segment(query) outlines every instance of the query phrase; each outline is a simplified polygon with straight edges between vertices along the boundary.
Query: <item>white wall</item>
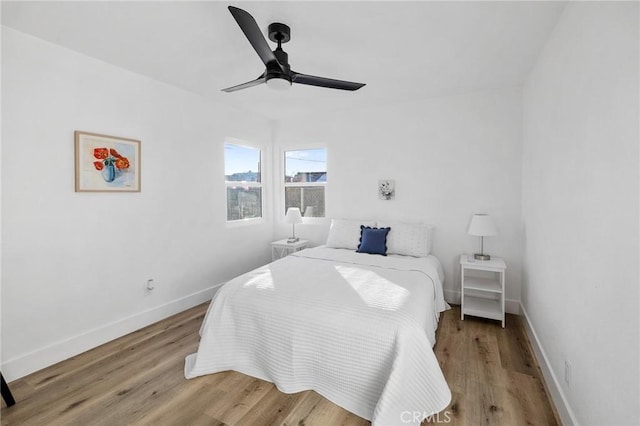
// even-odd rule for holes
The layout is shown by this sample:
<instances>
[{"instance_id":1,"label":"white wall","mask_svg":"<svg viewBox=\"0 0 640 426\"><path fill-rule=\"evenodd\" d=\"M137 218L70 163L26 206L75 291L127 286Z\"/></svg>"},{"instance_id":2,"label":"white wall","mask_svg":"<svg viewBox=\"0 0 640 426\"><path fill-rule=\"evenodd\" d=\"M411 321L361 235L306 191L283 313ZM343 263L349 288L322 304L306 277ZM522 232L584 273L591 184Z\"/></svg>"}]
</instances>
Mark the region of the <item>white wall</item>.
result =
<instances>
[{"instance_id":1,"label":"white wall","mask_svg":"<svg viewBox=\"0 0 640 426\"><path fill-rule=\"evenodd\" d=\"M484 212L492 215L500 232L498 237L485 238L485 251L496 256L505 257L508 265L507 282L507 299L520 300L520 270L521 248L520 238L521 118L521 94L519 88L455 96L354 111L336 111L332 114L279 122L274 132L275 151L279 153L285 147L299 147L305 144L325 144L328 152L327 218L378 218L430 223L436 226L433 251L445 267L447 300L454 302L459 295L458 257L461 253L479 251L480 239L465 234L472 213ZM314 245L326 242L328 221L320 225L303 224L296 227L298 236L311 239ZM383 202L377 198L378 179L395 179L396 199ZM290 226L278 223L275 231L281 238L290 233Z\"/></svg>"},{"instance_id":2,"label":"white wall","mask_svg":"<svg viewBox=\"0 0 640 426\"><path fill-rule=\"evenodd\" d=\"M550 383L566 404L559 404L566 422L588 425L628 425L640 423L639 394L639 276L638 272L639 132L639 48L638 3L592 2L575 2L569 4L528 79L524 92L523 201L524 251L522 302L529 322L547 359L540 359L549 369ZM571 385L564 382L564 360L571 364Z\"/></svg>"},{"instance_id":3,"label":"white wall","mask_svg":"<svg viewBox=\"0 0 640 426\"><path fill-rule=\"evenodd\" d=\"M270 123L130 72L4 27L2 31L2 231L2 371L11 380L210 298L213 286L269 260L269 245L273 233L270 214L260 226L226 228L223 145L225 136L256 142L270 149ZM141 139L142 193L74 193L74 129ZM156 290L150 297L142 289L148 278L155 278Z\"/></svg>"}]
</instances>

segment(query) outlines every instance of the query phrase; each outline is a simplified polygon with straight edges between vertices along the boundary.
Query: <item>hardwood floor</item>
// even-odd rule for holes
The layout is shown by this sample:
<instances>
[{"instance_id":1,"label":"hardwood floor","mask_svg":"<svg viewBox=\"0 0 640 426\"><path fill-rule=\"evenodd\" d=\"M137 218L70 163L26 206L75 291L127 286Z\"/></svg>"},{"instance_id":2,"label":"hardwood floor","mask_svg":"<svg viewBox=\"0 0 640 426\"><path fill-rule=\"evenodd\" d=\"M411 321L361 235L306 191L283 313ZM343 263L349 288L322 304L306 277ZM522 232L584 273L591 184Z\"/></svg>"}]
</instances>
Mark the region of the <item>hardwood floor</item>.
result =
<instances>
[{"instance_id":1,"label":"hardwood floor","mask_svg":"<svg viewBox=\"0 0 640 426\"><path fill-rule=\"evenodd\" d=\"M311 391L283 395L273 384L234 372L225 372L189 380L183 379L184 356L196 351L199 339L198 331L206 310L205 304L187 311L18 380L9 384L17 402L13 407L2 406L1 425L269 425L369 425L369 422L350 413ZM450 406L426 423L438 423L454 425L555 425L560 423L547 395L519 317L508 315L506 328L502 329L497 322L472 318L459 321L459 307L443 314L437 334L438 340L435 351L453 395Z\"/></svg>"}]
</instances>

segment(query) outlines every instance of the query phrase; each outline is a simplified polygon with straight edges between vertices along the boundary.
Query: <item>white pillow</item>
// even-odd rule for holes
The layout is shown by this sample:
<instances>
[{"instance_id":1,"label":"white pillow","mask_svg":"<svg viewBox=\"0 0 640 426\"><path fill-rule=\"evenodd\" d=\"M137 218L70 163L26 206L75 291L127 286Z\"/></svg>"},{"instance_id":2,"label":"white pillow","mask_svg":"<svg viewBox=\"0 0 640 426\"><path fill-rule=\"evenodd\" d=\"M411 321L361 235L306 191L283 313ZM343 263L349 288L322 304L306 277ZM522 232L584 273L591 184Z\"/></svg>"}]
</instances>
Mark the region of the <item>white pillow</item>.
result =
<instances>
[{"instance_id":1,"label":"white pillow","mask_svg":"<svg viewBox=\"0 0 640 426\"><path fill-rule=\"evenodd\" d=\"M387 236L386 245L387 243L387 254L397 254L418 257L425 257L430 254L431 247L432 231L433 228L429 225L423 224L413 224L397 222L379 222L377 227L390 227L391 229Z\"/></svg>"},{"instance_id":2,"label":"white pillow","mask_svg":"<svg viewBox=\"0 0 640 426\"><path fill-rule=\"evenodd\" d=\"M356 250L360 241L361 232L360 225L375 227L376 221L370 221L353 220L343 219L332 219L326 246L332 248L343 248Z\"/></svg>"}]
</instances>

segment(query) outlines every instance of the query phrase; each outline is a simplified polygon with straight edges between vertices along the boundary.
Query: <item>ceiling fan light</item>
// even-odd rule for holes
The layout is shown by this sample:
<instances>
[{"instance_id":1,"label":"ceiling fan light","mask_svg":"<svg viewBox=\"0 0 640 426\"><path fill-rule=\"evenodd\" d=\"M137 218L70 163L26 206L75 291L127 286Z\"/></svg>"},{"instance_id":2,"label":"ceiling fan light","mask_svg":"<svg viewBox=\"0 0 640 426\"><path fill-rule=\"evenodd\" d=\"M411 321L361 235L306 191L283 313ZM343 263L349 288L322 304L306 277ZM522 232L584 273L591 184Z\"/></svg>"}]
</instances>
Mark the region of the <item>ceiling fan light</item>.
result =
<instances>
[{"instance_id":1,"label":"ceiling fan light","mask_svg":"<svg viewBox=\"0 0 640 426\"><path fill-rule=\"evenodd\" d=\"M266 83L270 88L281 91L287 90L292 84L290 80L289 80L285 78L275 77L267 80Z\"/></svg>"}]
</instances>

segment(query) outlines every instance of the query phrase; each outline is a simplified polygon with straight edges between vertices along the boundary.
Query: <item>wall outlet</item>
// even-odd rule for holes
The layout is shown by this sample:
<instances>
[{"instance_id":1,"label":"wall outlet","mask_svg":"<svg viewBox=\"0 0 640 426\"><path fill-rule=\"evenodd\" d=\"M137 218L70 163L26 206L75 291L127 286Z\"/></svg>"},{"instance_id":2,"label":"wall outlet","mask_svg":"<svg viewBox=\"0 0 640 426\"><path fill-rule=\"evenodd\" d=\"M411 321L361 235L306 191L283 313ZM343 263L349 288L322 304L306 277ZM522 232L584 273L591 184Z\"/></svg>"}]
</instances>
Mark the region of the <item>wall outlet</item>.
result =
<instances>
[{"instance_id":1,"label":"wall outlet","mask_svg":"<svg viewBox=\"0 0 640 426\"><path fill-rule=\"evenodd\" d=\"M151 294L154 290L155 288L155 284L154 279L148 279L145 285L145 290L147 294Z\"/></svg>"},{"instance_id":2,"label":"wall outlet","mask_svg":"<svg viewBox=\"0 0 640 426\"><path fill-rule=\"evenodd\" d=\"M571 364L566 360L565 359L565 364L564 379L567 386L569 389L571 386L571 376L572 372L571 369Z\"/></svg>"}]
</instances>

